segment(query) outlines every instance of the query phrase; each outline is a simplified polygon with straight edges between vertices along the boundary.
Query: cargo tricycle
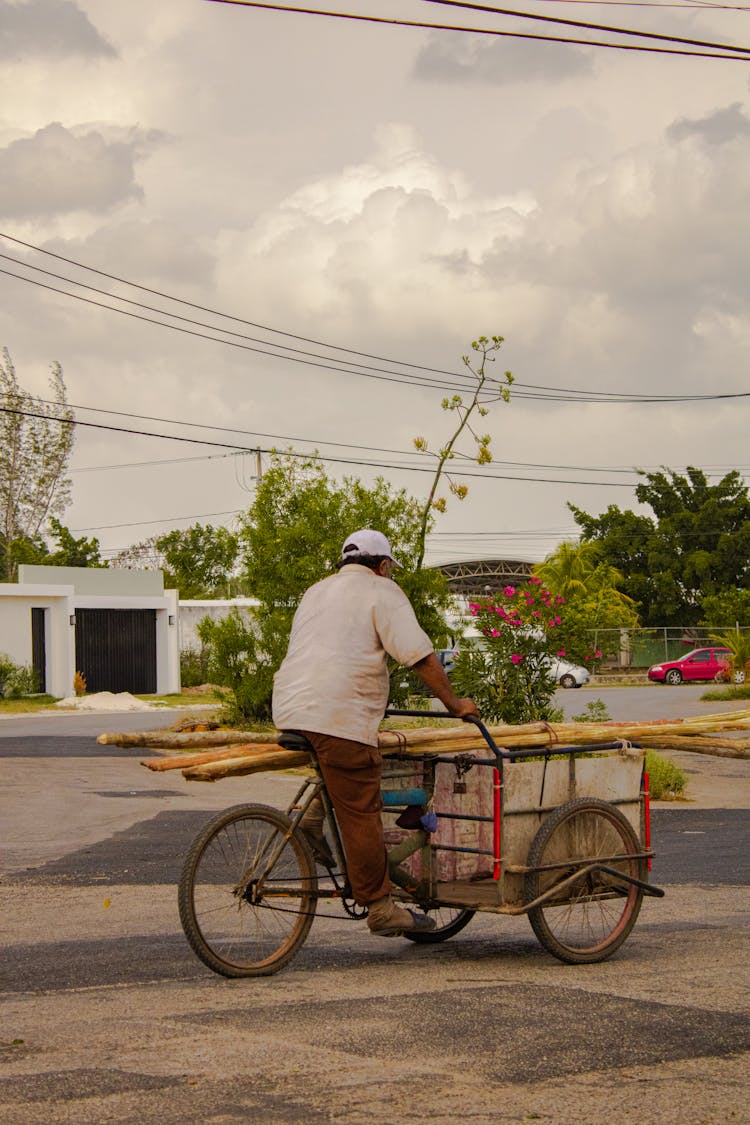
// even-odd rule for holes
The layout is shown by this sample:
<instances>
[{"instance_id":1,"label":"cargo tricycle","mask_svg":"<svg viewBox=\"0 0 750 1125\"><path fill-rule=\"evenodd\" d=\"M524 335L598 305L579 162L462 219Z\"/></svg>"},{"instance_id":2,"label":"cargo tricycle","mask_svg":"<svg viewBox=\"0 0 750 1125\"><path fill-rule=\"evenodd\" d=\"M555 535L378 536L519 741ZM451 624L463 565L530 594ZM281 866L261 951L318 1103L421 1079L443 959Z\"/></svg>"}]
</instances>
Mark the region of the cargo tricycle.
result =
<instances>
[{"instance_id":1,"label":"cargo tricycle","mask_svg":"<svg viewBox=\"0 0 750 1125\"><path fill-rule=\"evenodd\" d=\"M648 782L642 749L625 741L530 750L500 748L480 719L469 718L476 728L476 742L469 751L441 753L407 746L383 759L383 816L393 897L419 908L435 919L435 930L403 933L410 941L429 944L453 938L479 912L501 915L527 915L540 944L560 961L577 964L604 961L622 945L635 925L644 895L663 897L664 891L650 883L651 850ZM286 811L255 803L231 807L209 822L194 841L185 860L179 886L179 911L186 937L197 956L214 971L228 977L266 976L281 970L300 951L321 904L336 903L338 916L362 920L368 912L352 900L336 819L310 743L299 734L287 734L278 739L284 747L310 752L313 765ZM298 825L314 797L322 798L334 864L319 872L309 841ZM438 718L435 712L389 710L387 716Z\"/></svg>"}]
</instances>

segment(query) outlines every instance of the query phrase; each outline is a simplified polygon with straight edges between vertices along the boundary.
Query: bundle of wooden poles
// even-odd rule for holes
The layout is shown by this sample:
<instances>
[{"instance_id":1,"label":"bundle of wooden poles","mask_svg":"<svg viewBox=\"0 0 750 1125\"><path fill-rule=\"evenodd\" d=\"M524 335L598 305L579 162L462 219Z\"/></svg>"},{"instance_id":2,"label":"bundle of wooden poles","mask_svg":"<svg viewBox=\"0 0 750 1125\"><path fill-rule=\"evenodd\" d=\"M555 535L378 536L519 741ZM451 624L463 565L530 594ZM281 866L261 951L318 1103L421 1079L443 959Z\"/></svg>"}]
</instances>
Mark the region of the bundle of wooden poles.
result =
<instances>
[{"instance_id":1,"label":"bundle of wooden poles","mask_svg":"<svg viewBox=\"0 0 750 1125\"><path fill-rule=\"evenodd\" d=\"M750 758L750 736L742 737L741 732L750 730L750 709L674 720L591 723L533 723L487 727L498 746L510 749L554 750L555 746L582 746L618 740L636 742L643 747L664 750L684 750L725 757ZM278 734L230 730L187 733L163 731L101 734L97 740L100 744L180 751L170 756L153 758L141 763L153 771L180 769L187 780L213 781L226 777L300 767L309 764L309 756L303 752L286 750L277 743ZM454 753L486 749L486 744L477 730L471 723L447 728L412 728L380 731L379 744L384 756L395 754Z\"/></svg>"}]
</instances>

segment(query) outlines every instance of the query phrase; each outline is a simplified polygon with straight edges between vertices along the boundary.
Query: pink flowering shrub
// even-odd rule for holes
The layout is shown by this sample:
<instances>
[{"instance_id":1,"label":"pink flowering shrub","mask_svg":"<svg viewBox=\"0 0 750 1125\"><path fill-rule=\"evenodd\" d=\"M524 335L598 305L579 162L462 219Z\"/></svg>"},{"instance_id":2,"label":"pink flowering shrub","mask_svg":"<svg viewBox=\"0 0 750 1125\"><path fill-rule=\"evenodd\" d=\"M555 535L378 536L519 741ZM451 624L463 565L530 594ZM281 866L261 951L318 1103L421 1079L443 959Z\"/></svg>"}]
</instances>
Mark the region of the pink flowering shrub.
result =
<instances>
[{"instance_id":1,"label":"pink flowering shrub","mask_svg":"<svg viewBox=\"0 0 750 1125\"><path fill-rule=\"evenodd\" d=\"M469 609L475 626L483 635L481 640L463 643L451 678L459 694L475 698L483 718L490 722L521 723L536 720L559 718L560 712L551 705L556 684L548 673L549 660L566 653L559 640L563 619L560 610L565 601L550 594L537 578L533 578L523 587L506 586L495 596L470 602Z\"/></svg>"}]
</instances>

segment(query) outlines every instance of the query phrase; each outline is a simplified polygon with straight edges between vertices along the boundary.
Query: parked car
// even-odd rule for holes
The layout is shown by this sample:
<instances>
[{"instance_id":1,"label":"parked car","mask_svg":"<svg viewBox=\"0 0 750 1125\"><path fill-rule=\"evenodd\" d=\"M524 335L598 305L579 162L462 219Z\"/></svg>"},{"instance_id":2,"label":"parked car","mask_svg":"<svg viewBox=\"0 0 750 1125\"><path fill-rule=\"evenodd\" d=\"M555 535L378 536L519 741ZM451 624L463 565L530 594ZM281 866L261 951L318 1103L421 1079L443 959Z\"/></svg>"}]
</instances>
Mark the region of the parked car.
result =
<instances>
[{"instance_id":1,"label":"parked car","mask_svg":"<svg viewBox=\"0 0 750 1125\"><path fill-rule=\"evenodd\" d=\"M656 682L677 685L683 682L714 681L720 682L728 679L729 660L732 651L724 647L706 647L693 650L677 660L666 661L652 665L648 671L648 679Z\"/></svg>"},{"instance_id":2,"label":"parked car","mask_svg":"<svg viewBox=\"0 0 750 1125\"><path fill-rule=\"evenodd\" d=\"M567 689L574 688L579 688L590 681L590 673L585 667L576 665L559 657L550 662L550 674L560 686Z\"/></svg>"},{"instance_id":3,"label":"parked car","mask_svg":"<svg viewBox=\"0 0 750 1125\"><path fill-rule=\"evenodd\" d=\"M454 648L438 649L437 654L438 658L447 674L451 672L458 655L458 649Z\"/></svg>"}]
</instances>

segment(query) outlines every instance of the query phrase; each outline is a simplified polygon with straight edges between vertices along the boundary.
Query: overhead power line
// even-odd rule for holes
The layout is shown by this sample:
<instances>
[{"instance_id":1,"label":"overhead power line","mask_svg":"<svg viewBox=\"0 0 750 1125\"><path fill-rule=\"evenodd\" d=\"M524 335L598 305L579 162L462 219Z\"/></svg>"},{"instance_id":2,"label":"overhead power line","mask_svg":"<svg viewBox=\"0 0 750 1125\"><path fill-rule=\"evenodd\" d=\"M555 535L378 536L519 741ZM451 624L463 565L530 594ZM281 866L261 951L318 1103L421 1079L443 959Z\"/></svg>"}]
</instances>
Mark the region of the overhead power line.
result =
<instances>
[{"instance_id":1,"label":"overhead power line","mask_svg":"<svg viewBox=\"0 0 750 1125\"><path fill-rule=\"evenodd\" d=\"M317 453L303 452L288 449L280 450L242 446L232 443L155 432L73 419L53 418L35 412L0 406L0 412L27 417L40 417L58 423L178 442L230 449L250 453L278 454L285 457L359 466L367 468L434 474L434 465L395 464L391 462L343 457ZM492 473L487 471L474 471L460 467L457 472L461 477L510 480L521 482L596 486L614 488L633 488L632 484L616 481L582 481Z\"/></svg>"},{"instance_id":2,"label":"overhead power line","mask_svg":"<svg viewBox=\"0 0 750 1125\"><path fill-rule=\"evenodd\" d=\"M470 375L381 356L289 333L188 301L162 291L152 289L0 232L0 238L141 292L146 292L183 307L200 310L222 319L258 328L262 331L313 344L331 351L360 356L390 365L386 368L361 368L334 355L332 364L315 363L316 353L299 350L297 356L247 347L277 359L287 359L315 367L322 367L342 374L357 375L445 391L463 391L472 386ZM554 387L517 380L513 385L512 397L552 402L653 404L719 400L750 397L750 392L726 392L701 395L664 395ZM130 312L41 282L0 268L0 273L85 303L217 343L240 348L242 344L219 335L210 335ZM152 307L64 276L63 281L145 309ZM210 326L164 309L157 309L158 314L208 329L212 332L221 333L227 331L219 326ZM1 258L33 271L58 278L62 276L9 255L0 253ZM270 346L292 351L287 345L277 345L270 341L259 341ZM424 372L435 377L434 382L422 375L415 372ZM501 382L490 375L489 380L494 384ZM244 339L253 339L234 333L228 333ZM337 363L347 363L347 368L338 367ZM408 369L399 373L398 367Z\"/></svg>"},{"instance_id":3,"label":"overhead power line","mask_svg":"<svg viewBox=\"0 0 750 1125\"><path fill-rule=\"evenodd\" d=\"M644 31L544 15L539 13L535 13L471 2L467 0L421 0L428 3L465 10L502 15L588 30L603 31L618 35L696 46L746 53L750 53L750 48L727 44Z\"/></svg>"},{"instance_id":4,"label":"overhead power line","mask_svg":"<svg viewBox=\"0 0 750 1125\"><path fill-rule=\"evenodd\" d=\"M312 367L350 375L354 374L381 381L445 391L467 391L471 385L463 382L449 383L445 381L430 380L416 375L398 375L385 372L378 374L373 370L342 368L331 362L321 362L292 355L287 356L238 341L162 321L59 288L31 278L0 268L1 273L44 289L75 300L183 334L247 351ZM169 317L174 314L163 313ZM122 299L112 296L114 300Z\"/></svg>"},{"instance_id":5,"label":"overhead power line","mask_svg":"<svg viewBox=\"0 0 750 1125\"><path fill-rule=\"evenodd\" d=\"M268 344L268 341L222 328L126 297L117 295L105 290L31 264L10 255L0 253L0 259L66 283L161 316L213 332L221 332L228 336L257 344ZM282 355L257 348L248 349L278 358L308 363L308 358L328 360L330 357L282 344L273 346L282 348L291 355ZM336 357L336 364L345 364L355 369L353 373L365 375L369 372L394 375L403 379L404 373L375 367ZM423 376L414 374L413 378L430 386L444 386L449 389L456 389L450 384L427 379ZM467 389L472 387L471 376L460 374L452 377ZM23 280L33 280L16 274L10 274ZM102 306L115 311L124 311L111 306ZM159 322L164 327L173 327L167 323ZM330 368L338 371L342 370L339 366ZM65 295L76 296L72 292ZM307 358L299 360L300 356Z\"/></svg>"},{"instance_id":6,"label":"overhead power line","mask_svg":"<svg viewBox=\"0 0 750 1125\"><path fill-rule=\"evenodd\" d=\"M501 37L595 47L600 48L695 57L704 57L747 62L750 57L750 48L732 45L658 36L654 34L607 27L608 32L656 39L666 38L676 43L692 44L713 48L709 51L695 50L685 50L675 47L663 47L556 36L492 29L475 26L454 25L374 16L356 13L349 13L306 7L266 3L259 0L206 0L210 3L219 3L264 10L324 17L393 26ZM596 30L602 26L573 21L574 26ZM510 13L517 18L532 18L529 13L517 11ZM534 18L551 19L539 16Z\"/></svg>"},{"instance_id":7,"label":"overhead power line","mask_svg":"<svg viewBox=\"0 0 750 1125\"><path fill-rule=\"evenodd\" d=\"M453 378L457 377L455 372L393 359L329 343L278 329L183 299L156 289L133 282L114 274L109 273L15 237L4 232L0 232L0 237L15 244L107 279L193 309L269 333L346 354L438 375L446 375Z\"/></svg>"},{"instance_id":8,"label":"overhead power line","mask_svg":"<svg viewBox=\"0 0 750 1125\"><path fill-rule=\"evenodd\" d=\"M306 442L317 448L322 445L342 449L356 450L371 453L389 453L400 457L407 456L423 459L426 451L414 449L406 450L363 445L355 443L254 431L184 420L91 406L78 403L65 403L73 411L83 410L98 414L137 419L152 422L172 424L192 429L208 430L217 433L237 434L245 437L267 439L286 442ZM507 461L493 458L493 464L516 468L551 469L567 471L602 472L632 475L636 470L631 466L594 466ZM92 471L97 468L120 468L179 463L190 461L235 456L234 452L223 454L208 454L204 457L172 459L129 463L117 465L83 468L70 471ZM475 458L468 454L455 453L458 460L474 462ZM717 471L739 469L738 465L728 466L712 466ZM651 467L655 472L661 467L640 465L639 470L648 471ZM46 405L54 405L53 400L38 399Z\"/></svg>"}]
</instances>

